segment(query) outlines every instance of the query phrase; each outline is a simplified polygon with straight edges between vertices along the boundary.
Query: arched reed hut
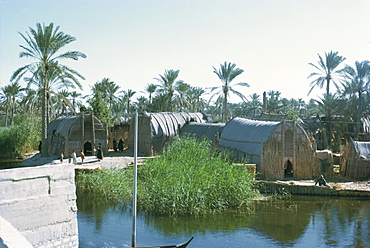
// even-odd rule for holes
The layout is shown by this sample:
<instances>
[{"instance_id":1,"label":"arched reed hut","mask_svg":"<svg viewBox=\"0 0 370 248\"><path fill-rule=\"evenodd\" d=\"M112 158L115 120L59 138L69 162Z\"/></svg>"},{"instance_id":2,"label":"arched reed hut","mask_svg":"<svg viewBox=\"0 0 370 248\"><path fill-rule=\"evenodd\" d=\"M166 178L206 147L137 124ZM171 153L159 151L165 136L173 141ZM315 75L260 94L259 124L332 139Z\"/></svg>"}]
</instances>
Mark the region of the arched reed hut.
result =
<instances>
[{"instance_id":1,"label":"arched reed hut","mask_svg":"<svg viewBox=\"0 0 370 248\"><path fill-rule=\"evenodd\" d=\"M175 136L179 135L180 129L187 123L191 122L195 122L204 123L203 117L202 113L170 112L164 112L160 113L140 113L138 117L138 153L147 155L151 156L158 153L162 152L163 148L172 141ZM130 126L129 135L129 141L130 147L134 147L134 122L136 118L132 117Z\"/></svg>"},{"instance_id":2,"label":"arched reed hut","mask_svg":"<svg viewBox=\"0 0 370 248\"><path fill-rule=\"evenodd\" d=\"M68 156L75 150L78 155L80 151L84 149L85 155L92 155L94 152L94 147L97 147L101 142L103 151L107 152L107 138L108 140L107 130L103 126L100 120L92 114L82 114L74 116L60 117L51 122L48 127L48 151L52 154L59 154L62 150L66 158Z\"/></svg>"},{"instance_id":3,"label":"arched reed hut","mask_svg":"<svg viewBox=\"0 0 370 248\"><path fill-rule=\"evenodd\" d=\"M218 142L224 127L225 127L225 123L188 123L190 124L186 124L181 128L180 135L180 136L184 136L187 135L191 137L195 137L198 139L208 139L208 140L213 142L215 144L213 145L218 145Z\"/></svg>"},{"instance_id":4,"label":"arched reed hut","mask_svg":"<svg viewBox=\"0 0 370 248\"><path fill-rule=\"evenodd\" d=\"M129 139L129 133L130 127L131 117L118 117L114 122L113 126L109 128L108 141L108 148L114 149L113 148L113 143L114 139L118 143L120 139L122 139L126 147L128 143Z\"/></svg>"},{"instance_id":5,"label":"arched reed hut","mask_svg":"<svg viewBox=\"0 0 370 248\"><path fill-rule=\"evenodd\" d=\"M366 142L356 141L351 140L345 144L346 146L342 155L340 170L340 174L343 176L354 179L370 179L370 142Z\"/></svg>"},{"instance_id":6,"label":"arched reed hut","mask_svg":"<svg viewBox=\"0 0 370 248\"><path fill-rule=\"evenodd\" d=\"M219 143L219 147L231 151L234 158L239 159L246 159L250 162L254 163L261 179L307 178L312 178L314 171L314 151L311 145L310 140L305 131L302 127L293 121L283 121L279 122L263 121L257 121L241 118L235 118L227 123L221 135Z\"/></svg>"}]
</instances>

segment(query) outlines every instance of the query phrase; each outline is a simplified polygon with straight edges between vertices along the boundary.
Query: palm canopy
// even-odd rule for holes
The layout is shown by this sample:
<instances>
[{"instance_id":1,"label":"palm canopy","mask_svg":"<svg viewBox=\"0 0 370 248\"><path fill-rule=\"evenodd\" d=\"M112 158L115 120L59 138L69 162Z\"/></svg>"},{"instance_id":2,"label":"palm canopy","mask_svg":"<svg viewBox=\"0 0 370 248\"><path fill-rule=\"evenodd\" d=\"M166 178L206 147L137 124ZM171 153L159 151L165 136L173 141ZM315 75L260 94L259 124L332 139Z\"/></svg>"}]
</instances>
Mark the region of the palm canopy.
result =
<instances>
[{"instance_id":1,"label":"palm canopy","mask_svg":"<svg viewBox=\"0 0 370 248\"><path fill-rule=\"evenodd\" d=\"M345 76L346 79L349 80L354 87L354 89L359 95L368 90L370 82L370 61L363 61L361 62L357 61L355 62L355 66L354 68L348 65L344 68Z\"/></svg>"},{"instance_id":2,"label":"palm canopy","mask_svg":"<svg viewBox=\"0 0 370 248\"><path fill-rule=\"evenodd\" d=\"M67 45L76 40L76 38L62 32L59 26L55 27L52 22L48 25L37 23L36 25L36 29L29 27L29 31L25 34L19 33L27 44L19 46L23 49L18 56L21 58L30 58L35 61L17 69L11 77L11 81L15 80L17 82L27 73L31 73L31 77L29 78L29 82L40 81L37 83L41 86L42 96L42 143L46 144L48 119L47 112L48 106L47 91L49 83L57 77L62 83L67 77L75 84L81 88L78 79L84 79L84 77L76 71L66 66L59 63L60 60L67 59L71 59L76 61L80 58L86 58L86 55L77 51L72 51L62 52L61 50ZM47 150L45 144L42 147L42 155L47 157ZM54 77L50 77L52 73Z\"/></svg>"},{"instance_id":3,"label":"palm canopy","mask_svg":"<svg viewBox=\"0 0 370 248\"><path fill-rule=\"evenodd\" d=\"M170 69L172 70L165 70L165 72L163 75L159 75L159 78L154 78L157 80L161 83L157 91L158 91L159 95L164 95L162 96L166 99L163 100L166 102L166 109L171 112L173 108L172 104L174 95L175 94L176 86L180 84L184 81L180 80L177 80L180 70L174 70Z\"/></svg>"},{"instance_id":4,"label":"palm canopy","mask_svg":"<svg viewBox=\"0 0 370 248\"><path fill-rule=\"evenodd\" d=\"M339 53L331 51L329 53L325 53L325 57L324 59L318 54L319 59L316 65L312 63L308 64L312 66L318 71L310 74L307 78L315 78L310 84L310 89L308 95L310 94L315 87L323 88L324 85L326 85L326 95L329 95L330 91L330 83L332 83L338 88L337 76L338 77L342 75L343 69L336 69L346 58L337 54Z\"/></svg>"},{"instance_id":5,"label":"palm canopy","mask_svg":"<svg viewBox=\"0 0 370 248\"><path fill-rule=\"evenodd\" d=\"M240 86L249 87L249 84L244 82L240 82L233 85L231 85L232 79L233 81L236 77L244 72L245 71L239 68L235 68L237 64L235 64L224 62L224 64L220 64L220 68L218 69L214 67L213 68L214 72L222 82L222 86L220 87L212 87L211 89L211 93L214 92L211 97L210 100L216 95L222 95L223 99L223 117L224 121L226 121L228 113L227 112L227 107L228 99L230 92L240 97L243 101L247 98L241 93L232 87L236 86Z\"/></svg>"},{"instance_id":6,"label":"palm canopy","mask_svg":"<svg viewBox=\"0 0 370 248\"><path fill-rule=\"evenodd\" d=\"M62 48L68 44L76 40L76 38L59 31L59 25L54 30L54 25L52 22L47 26L36 23L37 29L29 28L30 32L26 32L26 35L19 33L27 44L27 46L21 45L19 46L24 50L19 53L19 58L33 58L35 61L16 70L11 78L12 81L21 79L25 73L30 72L35 75L44 75L49 69L53 68L71 76L76 84L80 86L77 78L75 75L83 79L85 78L74 70L64 65L59 64L59 60L64 59L68 59L77 60L81 57L86 59L86 55L78 51L68 51L63 53L59 53Z\"/></svg>"},{"instance_id":7,"label":"palm canopy","mask_svg":"<svg viewBox=\"0 0 370 248\"><path fill-rule=\"evenodd\" d=\"M345 93L350 95L357 94L357 114L356 137L360 131L360 126L364 104L363 99L363 92L369 92L370 76L370 61L361 61L363 62L356 61L354 68L348 65L344 68L345 76L346 80L347 78L346 84L343 84Z\"/></svg>"}]
</instances>

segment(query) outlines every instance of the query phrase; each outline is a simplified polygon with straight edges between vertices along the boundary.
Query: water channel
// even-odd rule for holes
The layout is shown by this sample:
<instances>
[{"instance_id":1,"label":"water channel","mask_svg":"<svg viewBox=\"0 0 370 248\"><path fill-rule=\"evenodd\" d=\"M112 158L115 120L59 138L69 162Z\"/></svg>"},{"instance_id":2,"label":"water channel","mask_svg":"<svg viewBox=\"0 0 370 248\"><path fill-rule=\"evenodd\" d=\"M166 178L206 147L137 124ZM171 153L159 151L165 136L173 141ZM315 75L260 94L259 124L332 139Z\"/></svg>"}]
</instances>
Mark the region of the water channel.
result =
<instances>
[{"instance_id":1,"label":"water channel","mask_svg":"<svg viewBox=\"0 0 370 248\"><path fill-rule=\"evenodd\" d=\"M297 196L292 196L288 199L275 201L256 202L253 206L253 214L244 214L231 211L219 214L202 216L183 216L179 217L155 216L139 212L137 222L137 246L167 245L181 243L194 236L194 239L187 248L192 248L265 247L370 247L370 199L364 198ZM78 194L78 218L80 247L84 248L101 247L130 247L131 242L132 220L130 209L123 205L113 205L98 199L90 194Z\"/></svg>"}]
</instances>

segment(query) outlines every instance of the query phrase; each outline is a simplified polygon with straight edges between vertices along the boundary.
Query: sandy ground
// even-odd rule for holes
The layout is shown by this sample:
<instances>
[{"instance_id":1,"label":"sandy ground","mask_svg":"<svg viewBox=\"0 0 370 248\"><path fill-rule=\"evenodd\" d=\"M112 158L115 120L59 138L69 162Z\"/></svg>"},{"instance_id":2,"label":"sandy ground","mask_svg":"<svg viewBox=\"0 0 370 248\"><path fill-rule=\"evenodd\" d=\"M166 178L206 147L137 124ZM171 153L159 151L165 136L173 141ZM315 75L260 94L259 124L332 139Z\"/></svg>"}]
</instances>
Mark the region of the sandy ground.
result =
<instances>
[{"instance_id":1,"label":"sandy ground","mask_svg":"<svg viewBox=\"0 0 370 248\"><path fill-rule=\"evenodd\" d=\"M328 185L332 188L341 189L354 190L369 191L370 193L370 181L353 181L342 179L334 179L332 180L327 180ZM315 180L296 180L280 181L278 180L277 182L285 184L294 185L311 186L315 185Z\"/></svg>"},{"instance_id":2,"label":"sandy ground","mask_svg":"<svg viewBox=\"0 0 370 248\"><path fill-rule=\"evenodd\" d=\"M85 156L84 162L82 162L80 157L77 157L77 161L76 165L75 165L77 169L90 169L117 168L121 168L129 166L134 164L134 158L132 152L128 150L123 151L125 152L119 152L109 151L108 154L105 154L103 160L98 161L97 156ZM35 166L49 164L61 164L61 162L57 155L51 154L46 157L42 157L40 153L33 154L29 154L27 159L21 162L20 166ZM143 161L144 157L137 157L137 163L139 164ZM71 163L68 158L64 158L62 163L66 164Z\"/></svg>"}]
</instances>

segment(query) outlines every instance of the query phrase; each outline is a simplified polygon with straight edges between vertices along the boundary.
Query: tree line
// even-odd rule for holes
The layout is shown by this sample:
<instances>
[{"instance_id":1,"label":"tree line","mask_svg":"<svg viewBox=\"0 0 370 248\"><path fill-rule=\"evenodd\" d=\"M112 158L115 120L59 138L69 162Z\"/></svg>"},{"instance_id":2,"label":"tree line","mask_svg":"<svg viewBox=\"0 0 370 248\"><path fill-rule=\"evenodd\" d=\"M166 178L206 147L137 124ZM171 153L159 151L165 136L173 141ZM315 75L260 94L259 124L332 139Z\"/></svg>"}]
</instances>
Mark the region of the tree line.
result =
<instances>
[{"instance_id":1,"label":"tree line","mask_svg":"<svg viewBox=\"0 0 370 248\"><path fill-rule=\"evenodd\" d=\"M284 115L286 119L301 121L316 115L321 120L328 130L329 147L334 132L346 133L343 123L348 123L354 127L352 134L353 138L358 138L361 127L361 118L368 116L370 111L370 61L356 61L354 66L345 64L345 58L337 52L330 51L323 56L319 55L317 63L307 63L314 70L308 77L311 81L309 94L315 87L325 88L325 92L317 99L311 99L307 102L301 99L291 99L283 98L280 91L268 91L263 94L253 93L247 96L239 92L240 87L249 87L249 83L243 82L236 82L238 76L242 74L244 70L236 67L235 63L227 62L222 63L217 67L213 67L213 71L220 81L220 85L208 88L195 87L181 80L180 70L169 69L160 74L139 93L145 94L134 99L138 93L131 89L125 89L107 77L96 82L91 88L91 94L85 96L77 91L83 89L80 81L85 79L79 72L63 64L64 60L79 60L87 57L84 53L77 51L62 52L66 46L77 39L63 32L52 23L48 25L37 23L35 29L30 27L28 32L19 33L26 44L20 45L19 58L31 58L33 62L18 68L10 78L10 83L0 89L0 109L3 117L1 126L12 126L17 115L41 117L41 135L43 142L47 138L46 134L47 125L51 120L60 116L74 115L82 111L91 111L107 126L111 126L117 117L130 116L134 111L163 112L181 111L190 112L201 112L213 117L214 122L220 121L224 122L236 116L243 117L256 116L263 113ZM237 95L240 99L240 103L229 103L231 93ZM26 82L26 87L21 86L20 81ZM335 93L330 89L335 86Z\"/></svg>"}]
</instances>

